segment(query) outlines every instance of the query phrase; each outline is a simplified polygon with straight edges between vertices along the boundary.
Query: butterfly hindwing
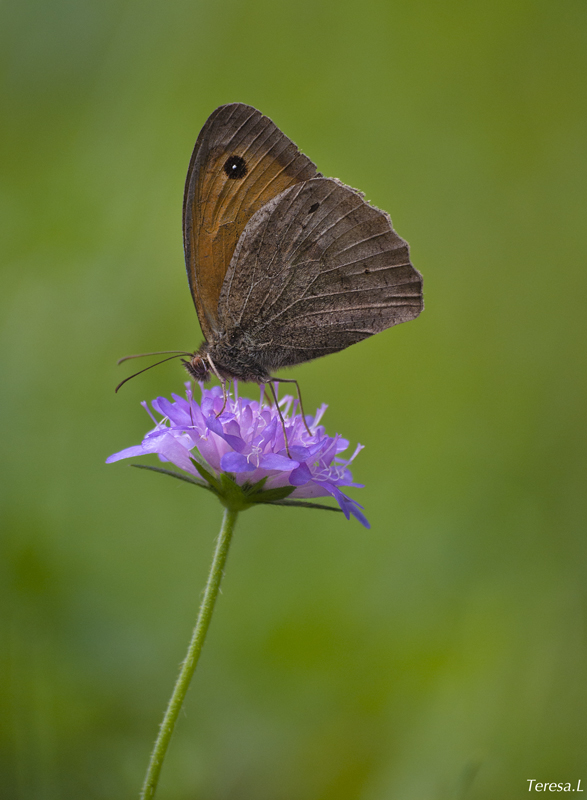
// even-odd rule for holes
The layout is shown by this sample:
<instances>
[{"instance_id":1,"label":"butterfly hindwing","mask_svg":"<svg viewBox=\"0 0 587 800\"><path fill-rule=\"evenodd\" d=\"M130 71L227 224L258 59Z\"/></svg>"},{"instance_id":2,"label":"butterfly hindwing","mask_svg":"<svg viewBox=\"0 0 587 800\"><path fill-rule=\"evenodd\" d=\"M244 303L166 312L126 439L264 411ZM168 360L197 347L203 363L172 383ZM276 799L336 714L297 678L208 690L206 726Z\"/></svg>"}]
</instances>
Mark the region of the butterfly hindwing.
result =
<instances>
[{"instance_id":1,"label":"butterfly hindwing","mask_svg":"<svg viewBox=\"0 0 587 800\"><path fill-rule=\"evenodd\" d=\"M417 317L423 307L422 277L410 262L408 245L394 230L387 214L367 203L360 193L334 179L318 177L293 186L271 200L250 219L239 241L226 276L219 303L220 324L227 335L237 328L247 330L251 348L258 352L259 360L268 371L303 362L339 350L394 325Z\"/></svg>"}]
</instances>

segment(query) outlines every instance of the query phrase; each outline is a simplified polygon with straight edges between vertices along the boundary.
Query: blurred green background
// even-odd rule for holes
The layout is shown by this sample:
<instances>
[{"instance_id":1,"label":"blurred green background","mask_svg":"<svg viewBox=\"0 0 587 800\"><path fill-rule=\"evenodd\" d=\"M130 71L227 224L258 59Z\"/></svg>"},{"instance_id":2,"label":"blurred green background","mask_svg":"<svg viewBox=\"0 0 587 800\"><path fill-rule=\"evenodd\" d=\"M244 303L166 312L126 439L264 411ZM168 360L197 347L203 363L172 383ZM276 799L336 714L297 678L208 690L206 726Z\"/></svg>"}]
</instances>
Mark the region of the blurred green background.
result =
<instances>
[{"instance_id":1,"label":"blurred green background","mask_svg":"<svg viewBox=\"0 0 587 800\"><path fill-rule=\"evenodd\" d=\"M114 364L125 353L199 345L200 335L184 272L180 222L184 177L197 132L216 105L237 100L255 105L272 118L323 171L365 191L370 200L389 211L424 277L427 308L421 317L332 357L297 368L308 411L325 400L327 429L367 445L353 469L373 530L333 514L292 509L254 509L242 516L209 639L162 774L160 800L515 800L528 792L528 780L587 782L587 689L585 491L585 260L587 12L584 0L489 2L267 0L203 2L24 0L3 5L0 22L2 83L1 206L2 293L2 513L1 800L136 798L152 743L191 631L222 512L215 499L188 486L104 460L109 454L138 442L150 424L138 401L179 390L186 376L175 361L134 380L116 397L112 387L131 370Z\"/></svg>"}]
</instances>

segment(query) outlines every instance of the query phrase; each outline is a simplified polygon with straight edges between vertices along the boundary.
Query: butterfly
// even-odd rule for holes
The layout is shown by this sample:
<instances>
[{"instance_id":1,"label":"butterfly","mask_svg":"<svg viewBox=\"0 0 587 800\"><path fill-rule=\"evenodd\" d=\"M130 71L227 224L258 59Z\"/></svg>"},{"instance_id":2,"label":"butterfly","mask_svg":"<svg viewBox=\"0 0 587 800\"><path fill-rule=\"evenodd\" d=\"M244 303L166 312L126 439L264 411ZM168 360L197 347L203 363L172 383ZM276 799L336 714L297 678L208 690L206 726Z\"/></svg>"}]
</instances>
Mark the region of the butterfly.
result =
<instances>
[{"instance_id":1,"label":"butterfly","mask_svg":"<svg viewBox=\"0 0 587 800\"><path fill-rule=\"evenodd\" d=\"M416 318L423 308L422 277L410 262L408 244L394 230L388 214L365 201L363 194L334 178L323 177L311 160L266 116L249 105L234 103L218 107L208 118L197 139L188 170L183 201L183 239L188 280L205 342L183 362L192 379L205 382L214 374L221 381L226 399L226 383L234 379L272 385L272 381L293 382L275 378L272 372L336 352L394 325Z\"/></svg>"}]
</instances>

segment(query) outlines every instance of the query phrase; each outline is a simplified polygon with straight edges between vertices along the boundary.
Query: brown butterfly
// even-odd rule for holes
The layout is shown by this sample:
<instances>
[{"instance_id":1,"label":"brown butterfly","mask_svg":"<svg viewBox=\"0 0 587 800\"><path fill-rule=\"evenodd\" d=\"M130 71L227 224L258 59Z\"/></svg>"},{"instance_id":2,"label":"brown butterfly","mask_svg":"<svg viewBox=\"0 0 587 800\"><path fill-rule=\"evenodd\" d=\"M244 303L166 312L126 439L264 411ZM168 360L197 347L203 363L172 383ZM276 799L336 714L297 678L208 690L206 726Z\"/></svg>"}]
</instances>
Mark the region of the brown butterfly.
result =
<instances>
[{"instance_id":1,"label":"brown butterfly","mask_svg":"<svg viewBox=\"0 0 587 800\"><path fill-rule=\"evenodd\" d=\"M337 180L323 177L316 167L272 121L251 106L235 103L218 107L207 120L198 137L187 174L183 207L183 236L188 280L205 341L184 365L195 381L207 381L213 372L221 381L226 398L226 382L234 379L272 385L274 371L338 351L394 325L416 318L423 308L422 277L410 262L408 244L394 231L389 215L366 202L362 194Z\"/></svg>"}]
</instances>

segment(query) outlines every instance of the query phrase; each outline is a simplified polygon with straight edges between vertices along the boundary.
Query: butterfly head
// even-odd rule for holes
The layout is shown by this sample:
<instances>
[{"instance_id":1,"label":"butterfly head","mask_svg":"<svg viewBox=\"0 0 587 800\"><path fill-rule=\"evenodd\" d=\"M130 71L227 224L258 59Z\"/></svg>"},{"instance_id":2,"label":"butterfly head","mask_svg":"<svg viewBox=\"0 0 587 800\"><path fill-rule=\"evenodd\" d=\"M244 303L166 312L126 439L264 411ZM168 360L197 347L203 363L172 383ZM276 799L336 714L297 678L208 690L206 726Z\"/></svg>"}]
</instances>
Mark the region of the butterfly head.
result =
<instances>
[{"instance_id":1,"label":"butterfly head","mask_svg":"<svg viewBox=\"0 0 587 800\"><path fill-rule=\"evenodd\" d=\"M190 360L181 360L190 376L197 382L206 382L210 376L210 366L206 358L196 353Z\"/></svg>"}]
</instances>

